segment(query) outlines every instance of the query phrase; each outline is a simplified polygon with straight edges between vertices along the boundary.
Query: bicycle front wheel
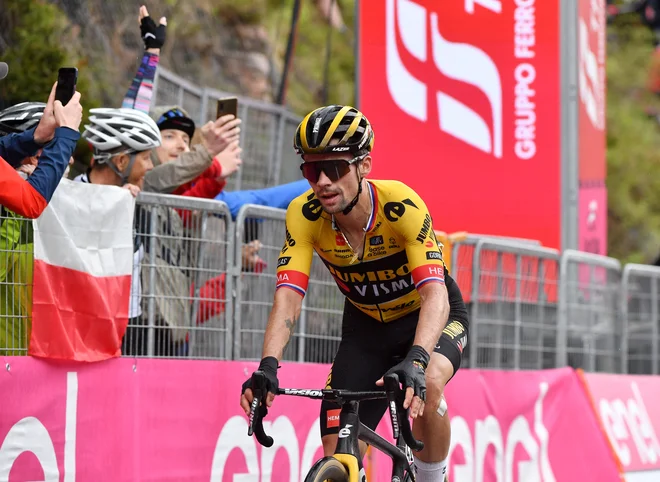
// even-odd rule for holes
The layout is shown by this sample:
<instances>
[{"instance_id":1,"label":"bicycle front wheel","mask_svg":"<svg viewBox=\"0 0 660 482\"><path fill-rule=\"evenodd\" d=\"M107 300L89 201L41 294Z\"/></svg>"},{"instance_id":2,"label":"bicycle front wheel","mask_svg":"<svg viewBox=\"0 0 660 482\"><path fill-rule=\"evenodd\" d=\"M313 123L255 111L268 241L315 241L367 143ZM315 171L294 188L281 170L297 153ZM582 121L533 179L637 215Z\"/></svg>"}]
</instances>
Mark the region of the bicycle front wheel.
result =
<instances>
[{"instance_id":1,"label":"bicycle front wheel","mask_svg":"<svg viewBox=\"0 0 660 482\"><path fill-rule=\"evenodd\" d=\"M336 459L333 457L324 457L318 461L313 465L305 479L305 482L322 482L326 481L333 482L349 482L349 477L346 468Z\"/></svg>"}]
</instances>

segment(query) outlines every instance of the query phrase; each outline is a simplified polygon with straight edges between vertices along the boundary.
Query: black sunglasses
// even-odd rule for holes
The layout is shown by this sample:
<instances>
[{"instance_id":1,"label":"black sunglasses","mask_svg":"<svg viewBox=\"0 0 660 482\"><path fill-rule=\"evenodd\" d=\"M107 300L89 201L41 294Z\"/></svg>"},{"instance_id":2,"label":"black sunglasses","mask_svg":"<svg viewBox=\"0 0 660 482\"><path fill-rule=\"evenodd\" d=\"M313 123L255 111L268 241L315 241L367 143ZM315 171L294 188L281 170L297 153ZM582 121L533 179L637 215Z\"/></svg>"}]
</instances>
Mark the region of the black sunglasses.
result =
<instances>
[{"instance_id":1,"label":"black sunglasses","mask_svg":"<svg viewBox=\"0 0 660 482\"><path fill-rule=\"evenodd\" d=\"M351 165L364 159L367 155L362 155L349 160L340 159L303 162L300 166L303 177L309 181L314 183L318 182L321 172L325 173L331 182L336 182L350 172L350 167Z\"/></svg>"}]
</instances>

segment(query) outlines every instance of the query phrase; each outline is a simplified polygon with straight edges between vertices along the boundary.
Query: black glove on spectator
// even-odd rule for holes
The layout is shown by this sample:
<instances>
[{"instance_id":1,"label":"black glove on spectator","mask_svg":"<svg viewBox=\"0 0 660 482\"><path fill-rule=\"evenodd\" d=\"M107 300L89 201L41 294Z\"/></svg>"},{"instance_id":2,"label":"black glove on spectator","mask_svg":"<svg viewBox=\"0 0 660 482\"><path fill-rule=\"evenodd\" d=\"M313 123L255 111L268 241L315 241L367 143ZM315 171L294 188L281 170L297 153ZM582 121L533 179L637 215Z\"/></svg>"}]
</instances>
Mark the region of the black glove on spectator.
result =
<instances>
[{"instance_id":1,"label":"black glove on spectator","mask_svg":"<svg viewBox=\"0 0 660 482\"><path fill-rule=\"evenodd\" d=\"M276 396L279 386L279 382L277 377L278 361L275 357L267 357L261 360L258 370L264 373L266 380L266 387L261 387L267 391L263 394L266 396L268 392L272 393ZM253 389L252 384L252 376L242 385L242 393L244 393L247 388Z\"/></svg>"},{"instance_id":2,"label":"black glove on spectator","mask_svg":"<svg viewBox=\"0 0 660 482\"><path fill-rule=\"evenodd\" d=\"M386 376L393 373L397 375L403 387L404 391L409 387L413 388L415 397L416 395L424 402L426 397L425 371L430 360L430 356L422 346L413 345L404 360L389 370L385 375Z\"/></svg>"},{"instance_id":3,"label":"black glove on spectator","mask_svg":"<svg viewBox=\"0 0 660 482\"><path fill-rule=\"evenodd\" d=\"M150 16L146 16L141 21L140 30L146 49L155 48L162 48L166 39L166 25L157 25Z\"/></svg>"}]
</instances>

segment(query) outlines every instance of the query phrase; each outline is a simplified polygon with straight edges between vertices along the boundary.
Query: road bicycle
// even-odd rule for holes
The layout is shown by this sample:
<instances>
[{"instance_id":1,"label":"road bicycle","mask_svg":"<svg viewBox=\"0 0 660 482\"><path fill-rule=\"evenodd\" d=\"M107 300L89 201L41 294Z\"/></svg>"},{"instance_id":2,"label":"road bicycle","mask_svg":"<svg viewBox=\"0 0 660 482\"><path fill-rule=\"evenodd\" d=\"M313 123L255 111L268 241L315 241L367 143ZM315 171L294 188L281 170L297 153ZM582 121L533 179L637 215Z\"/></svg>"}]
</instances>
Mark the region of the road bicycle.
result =
<instances>
[{"instance_id":1,"label":"road bicycle","mask_svg":"<svg viewBox=\"0 0 660 482\"><path fill-rule=\"evenodd\" d=\"M403 395L397 375L388 375L385 379L385 391L353 391L337 389L296 389L288 388L278 389L277 395L299 396L319 400L328 400L340 405L338 442L335 452L332 456L322 458L314 464L305 478L304 482L367 482L366 476L359 450L358 439L389 456L393 462L391 482L412 482L416 480L413 459L413 451L421 451L424 446L423 442L415 440L408 416L408 412L402 408ZM360 422L358 414L359 403L363 400L387 399L393 434L396 444L391 443ZM266 411L262 404L266 394L266 379L263 372L257 371L252 376L252 388L254 397L249 416L248 436L254 435L259 443L267 448L273 446L273 439L264 432L262 420Z\"/></svg>"}]
</instances>

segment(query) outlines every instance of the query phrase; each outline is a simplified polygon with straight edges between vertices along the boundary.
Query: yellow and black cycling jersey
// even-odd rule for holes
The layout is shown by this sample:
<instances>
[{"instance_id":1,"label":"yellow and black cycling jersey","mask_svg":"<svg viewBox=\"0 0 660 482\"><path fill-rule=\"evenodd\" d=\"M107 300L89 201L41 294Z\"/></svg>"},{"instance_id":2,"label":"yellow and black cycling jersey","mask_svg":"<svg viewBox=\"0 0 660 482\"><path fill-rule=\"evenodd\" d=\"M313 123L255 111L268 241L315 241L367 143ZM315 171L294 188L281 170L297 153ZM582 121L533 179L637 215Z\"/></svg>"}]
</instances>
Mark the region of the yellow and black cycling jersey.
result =
<instances>
[{"instance_id":1,"label":"yellow and black cycling jersey","mask_svg":"<svg viewBox=\"0 0 660 482\"><path fill-rule=\"evenodd\" d=\"M363 258L358 259L333 221L333 217L323 211L320 203L311 189L292 201L287 210L286 221L286 239L278 260L277 277L277 288L287 287L305 296L314 250L326 265L341 291L356 307L376 320L387 322L397 319L420 308L420 299L417 289L428 282L444 282L446 268L443 261L441 248L436 239L430 214L423 200L409 187L398 181L368 181L367 193L371 199L372 211L365 230Z\"/></svg>"}]
</instances>

